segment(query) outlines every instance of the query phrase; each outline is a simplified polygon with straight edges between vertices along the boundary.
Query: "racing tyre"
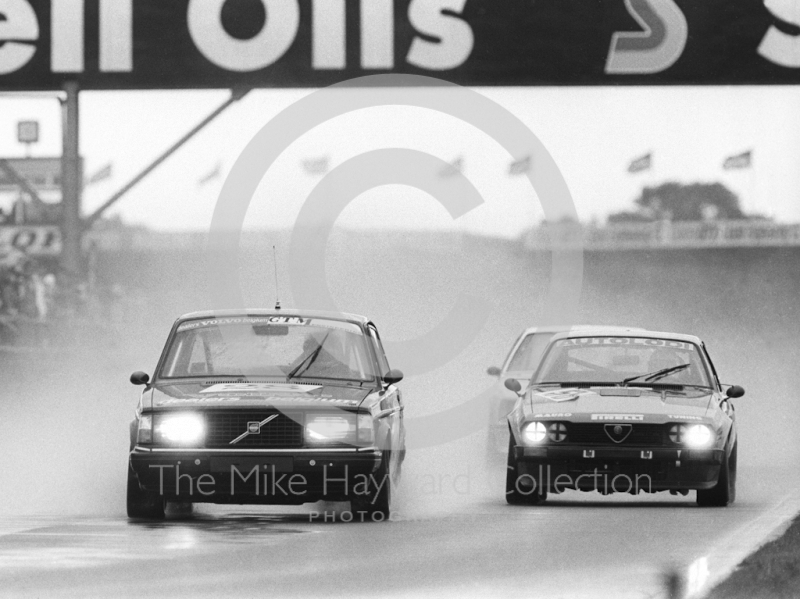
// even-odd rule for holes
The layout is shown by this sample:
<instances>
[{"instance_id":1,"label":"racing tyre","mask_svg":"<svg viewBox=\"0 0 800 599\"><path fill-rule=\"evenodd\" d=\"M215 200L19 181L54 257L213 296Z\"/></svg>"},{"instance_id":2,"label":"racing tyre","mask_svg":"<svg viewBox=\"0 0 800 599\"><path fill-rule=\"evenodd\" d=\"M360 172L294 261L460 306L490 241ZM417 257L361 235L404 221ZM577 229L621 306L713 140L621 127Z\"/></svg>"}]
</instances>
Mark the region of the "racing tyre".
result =
<instances>
[{"instance_id":1,"label":"racing tyre","mask_svg":"<svg viewBox=\"0 0 800 599\"><path fill-rule=\"evenodd\" d=\"M738 443L734 443L730 456L726 455L723 460L720 471L718 482L715 486L707 490L697 490L697 502L699 506L708 507L722 507L730 505L735 501L736 491L737 451Z\"/></svg>"},{"instance_id":2,"label":"racing tyre","mask_svg":"<svg viewBox=\"0 0 800 599\"><path fill-rule=\"evenodd\" d=\"M367 494L355 495L351 500L351 509L355 518L358 512L363 512L362 516L365 521L379 522L389 520L391 512L392 478L390 470L390 452L385 451L379 468L369 479L369 488Z\"/></svg>"},{"instance_id":3,"label":"racing tyre","mask_svg":"<svg viewBox=\"0 0 800 599\"><path fill-rule=\"evenodd\" d=\"M510 438L509 445L506 478L506 500L509 505L536 505L547 499L547 490L543 490L539 482L529 475L520 478L518 464L514 456L514 451L513 438ZM535 484L535 489L528 490L523 484L525 478L530 478Z\"/></svg>"},{"instance_id":4,"label":"racing tyre","mask_svg":"<svg viewBox=\"0 0 800 599\"><path fill-rule=\"evenodd\" d=\"M128 471L127 490L127 514L129 518L159 520L164 518L165 514L165 501L159 494L141 489L139 485L138 480L129 465Z\"/></svg>"}]
</instances>

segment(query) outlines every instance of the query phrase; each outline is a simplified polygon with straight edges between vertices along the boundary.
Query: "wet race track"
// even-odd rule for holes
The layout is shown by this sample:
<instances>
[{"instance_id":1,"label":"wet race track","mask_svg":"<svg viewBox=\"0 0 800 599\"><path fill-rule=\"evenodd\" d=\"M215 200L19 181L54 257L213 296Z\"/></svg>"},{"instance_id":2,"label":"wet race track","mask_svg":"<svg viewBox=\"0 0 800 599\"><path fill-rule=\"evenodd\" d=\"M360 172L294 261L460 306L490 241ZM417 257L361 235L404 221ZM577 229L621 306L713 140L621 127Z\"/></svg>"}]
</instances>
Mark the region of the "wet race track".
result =
<instances>
[{"instance_id":1,"label":"wet race track","mask_svg":"<svg viewBox=\"0 0 800 599\"><path fill-rule=\"evenodd\" d=\"M457 407L492 384L484 369L500 362L518 331L534 322L544 276L525 258L501 246L437 257L437 268L425 270L432 253L404 254L405 273L394 268L396 290L404 299L382 304L376 289L359 297L337 278L343 267L335 260L328 264L331 292L349 311L367 313L380 325L385 338L409 338L417 325L428 329L463 288L495 303L490 320L470 346L436 371L409 376L401 383L407 408L410 449L395 500L393 522L343 523L347 504L317 504L295 507L202 506L190 516L172 513L161 523L134 523L123 516L128 425L138 392L126 382L131 370L152 368L172 317L195 307L190 293L152 309L147 325L134 317L118 322L124 343L83 343L67 353L4 357L4 387L0 439L4 459L0 482L5 497L0 512L0 595L11 597L54 597L384 596L661 597L664 574L674 568L697 590L736 562L757 536L777 525L800 488L794 453L788 450L798 419L791 407L793 382L782 376L796 364L792 325L772 320L785 299L778 288L770 297L732 299L712 280L695 296L676 300L658 291L647 295L609 285L618 269L629 271L632 266L588 263L582 310L582 320L697 333L707 340L724 382L742 384L749 393L737 403L740 433L737 503L730 508L698 508L693 498L666 494L604 497L596 493L566 492L537 507L509 507L503 499L504 463L486 460L485 428L467 429L448 443L424 447L416 433L428 415ZM768 256L739 279L755 286L754 276L780 278L780 258ZM351 277L374 266L366 259L347 268ZM692 268L679 271L696 278L703 265L692 259ZM443 285L438 274L447 271L450 279ZM741 318L741 326L730 326L730 318ZM650 274L663 266L646 263ZM419 287L432 291L416 296Z\"/></svg>"},{"instance_id":2,"label":"wet race track","mask_svg":"<svg viewBox=\"0 0 800 599\"><path fill-rule=\"evenodd\" d=\"M701 585L716 567L726 566L754 521L780 503L769 481L761 487L747 487L735 506L726 510L698 509L691 500L657 496L653 499L598 498L592 494L567 493L541 507L507 507L498 493L464 497L450 513L444 509L398 515L398 521L378 524L331 523L337 505L268 509L208 507L192 517L170 516L162 523L131 523L120 517L6 517L0 525L0 575L4 595L34 597L57 595L81 597L136 596L196 597L243 596L266 593L279 596L506 596L519 593L529 597L659 597L663 575L671 567L681 567L691 585ZM742 482L753 481L752 473L742 471Z\"/></svg>"}]
</instances>

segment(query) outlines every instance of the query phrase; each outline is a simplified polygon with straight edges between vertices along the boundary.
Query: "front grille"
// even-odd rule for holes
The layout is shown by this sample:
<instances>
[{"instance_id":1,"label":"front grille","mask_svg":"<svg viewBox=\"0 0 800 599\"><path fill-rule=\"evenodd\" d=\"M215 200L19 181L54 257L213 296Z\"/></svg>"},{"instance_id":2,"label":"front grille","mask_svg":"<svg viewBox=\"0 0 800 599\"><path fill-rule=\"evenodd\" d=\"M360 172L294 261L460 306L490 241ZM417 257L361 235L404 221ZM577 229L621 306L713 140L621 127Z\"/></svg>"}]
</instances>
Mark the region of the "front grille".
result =
<instances>
[{"instance_id":1,"label":"front grille","mask_svg":"<svg viewBox=\"0 0 800 599\"><path fill-rule=\"evenodd\" d=\"M206 413L206 423L207 427L206 442L206 447L245 448L295 448L302 447L303 443L304 430L302 414L286 414L274 410L264 411L211 412ZM261 428L259 433L247 435L233 446L230 442L247 431L249 422L261 422L276 413L278 418L273 419Z\"/></svg>"},{"instance_id":2,"label":"front grille","mask_svg":"<svg viewBox=\"0 0 800 599\"><path fill-rule=\"evenodd\" d=\"M593 423L570 423L568 427L567 443L584 445L639 446L665 446L665 426L658 424L633 423L631 432L625 440L620 443L615 443L605 432L605 424L614 424L610 423L597 424Z\"/></svg>"}]
</instances>

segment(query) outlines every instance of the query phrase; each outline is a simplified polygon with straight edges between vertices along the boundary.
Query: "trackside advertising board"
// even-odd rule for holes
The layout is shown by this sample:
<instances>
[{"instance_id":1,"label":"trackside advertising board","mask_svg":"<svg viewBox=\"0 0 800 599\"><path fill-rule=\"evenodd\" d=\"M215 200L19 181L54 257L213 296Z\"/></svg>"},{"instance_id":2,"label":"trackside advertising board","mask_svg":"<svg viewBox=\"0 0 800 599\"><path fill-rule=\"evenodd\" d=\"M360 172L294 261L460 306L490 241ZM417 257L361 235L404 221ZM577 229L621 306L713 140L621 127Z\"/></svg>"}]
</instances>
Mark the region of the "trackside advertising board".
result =
<instances>
[{"instance_id":1,"label":"trackside advertising board","mask_svg":"<svg viewBox=\"0 0 800 599\"><path fill-rule=\"evenodd\" d=\"M0 91L60 89L66 80L77 80L82 89L143 89L262 87L319 87L359 76L382 73L409 73L435 76L461 85L529 85L800 84L800 12L793 0L183 0L0 0Z\"/></svg>"}]
</instances>

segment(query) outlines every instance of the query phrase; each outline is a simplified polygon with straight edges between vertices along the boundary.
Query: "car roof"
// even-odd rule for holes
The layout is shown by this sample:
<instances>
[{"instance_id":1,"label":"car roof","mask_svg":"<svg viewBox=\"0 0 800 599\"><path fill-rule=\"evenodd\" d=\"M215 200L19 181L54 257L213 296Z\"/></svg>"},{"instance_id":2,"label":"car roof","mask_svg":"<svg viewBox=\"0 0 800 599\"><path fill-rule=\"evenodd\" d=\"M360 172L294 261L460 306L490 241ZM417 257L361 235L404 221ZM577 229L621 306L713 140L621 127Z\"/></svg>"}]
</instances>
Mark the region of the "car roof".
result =
<instances>
[{"instance_id":1,"label":"car roof","mask_svg":"<svg viewBox=\"0 0 800 599\"><path fill-rule=\"evenodd\" d=\"M187 313L178 317L178 321L198 319L224 318L250 316L264 317L269 316L287 316L313 318L344 321L362 325L372 322L364 316L340 312L313 310L275 309L252 308L248 309L209 310Z\"/></svg>"},{"instance_id":2,"label":"car roof","mask_svg":"<svg viewBox=\"0 0 800 599\"><path fill-rule=\"evenodd\" d=\"M522 334L526 335L534 333L556 333L576 331L581 333L587 330L593 331L602 329L610 333L615 332L615 333L631 331L643 331L646 330L638 327L603 325L548 325L544 326L535 326L525 329Z\"/></svg>"},{"instance_id":3,"label":"car roof","mask_svg":"<svg viewBox=\"0 0 800 599\"><path fill-rule=\"evenodd\" d=\"M587 327L563 332L554 335L551 341L572 338L608 336L647 338L680 341L701 345L702 341L696 336L687 334L668 332L652 331L643 329L614 327Z\"/></svg>"}]
</instances>

